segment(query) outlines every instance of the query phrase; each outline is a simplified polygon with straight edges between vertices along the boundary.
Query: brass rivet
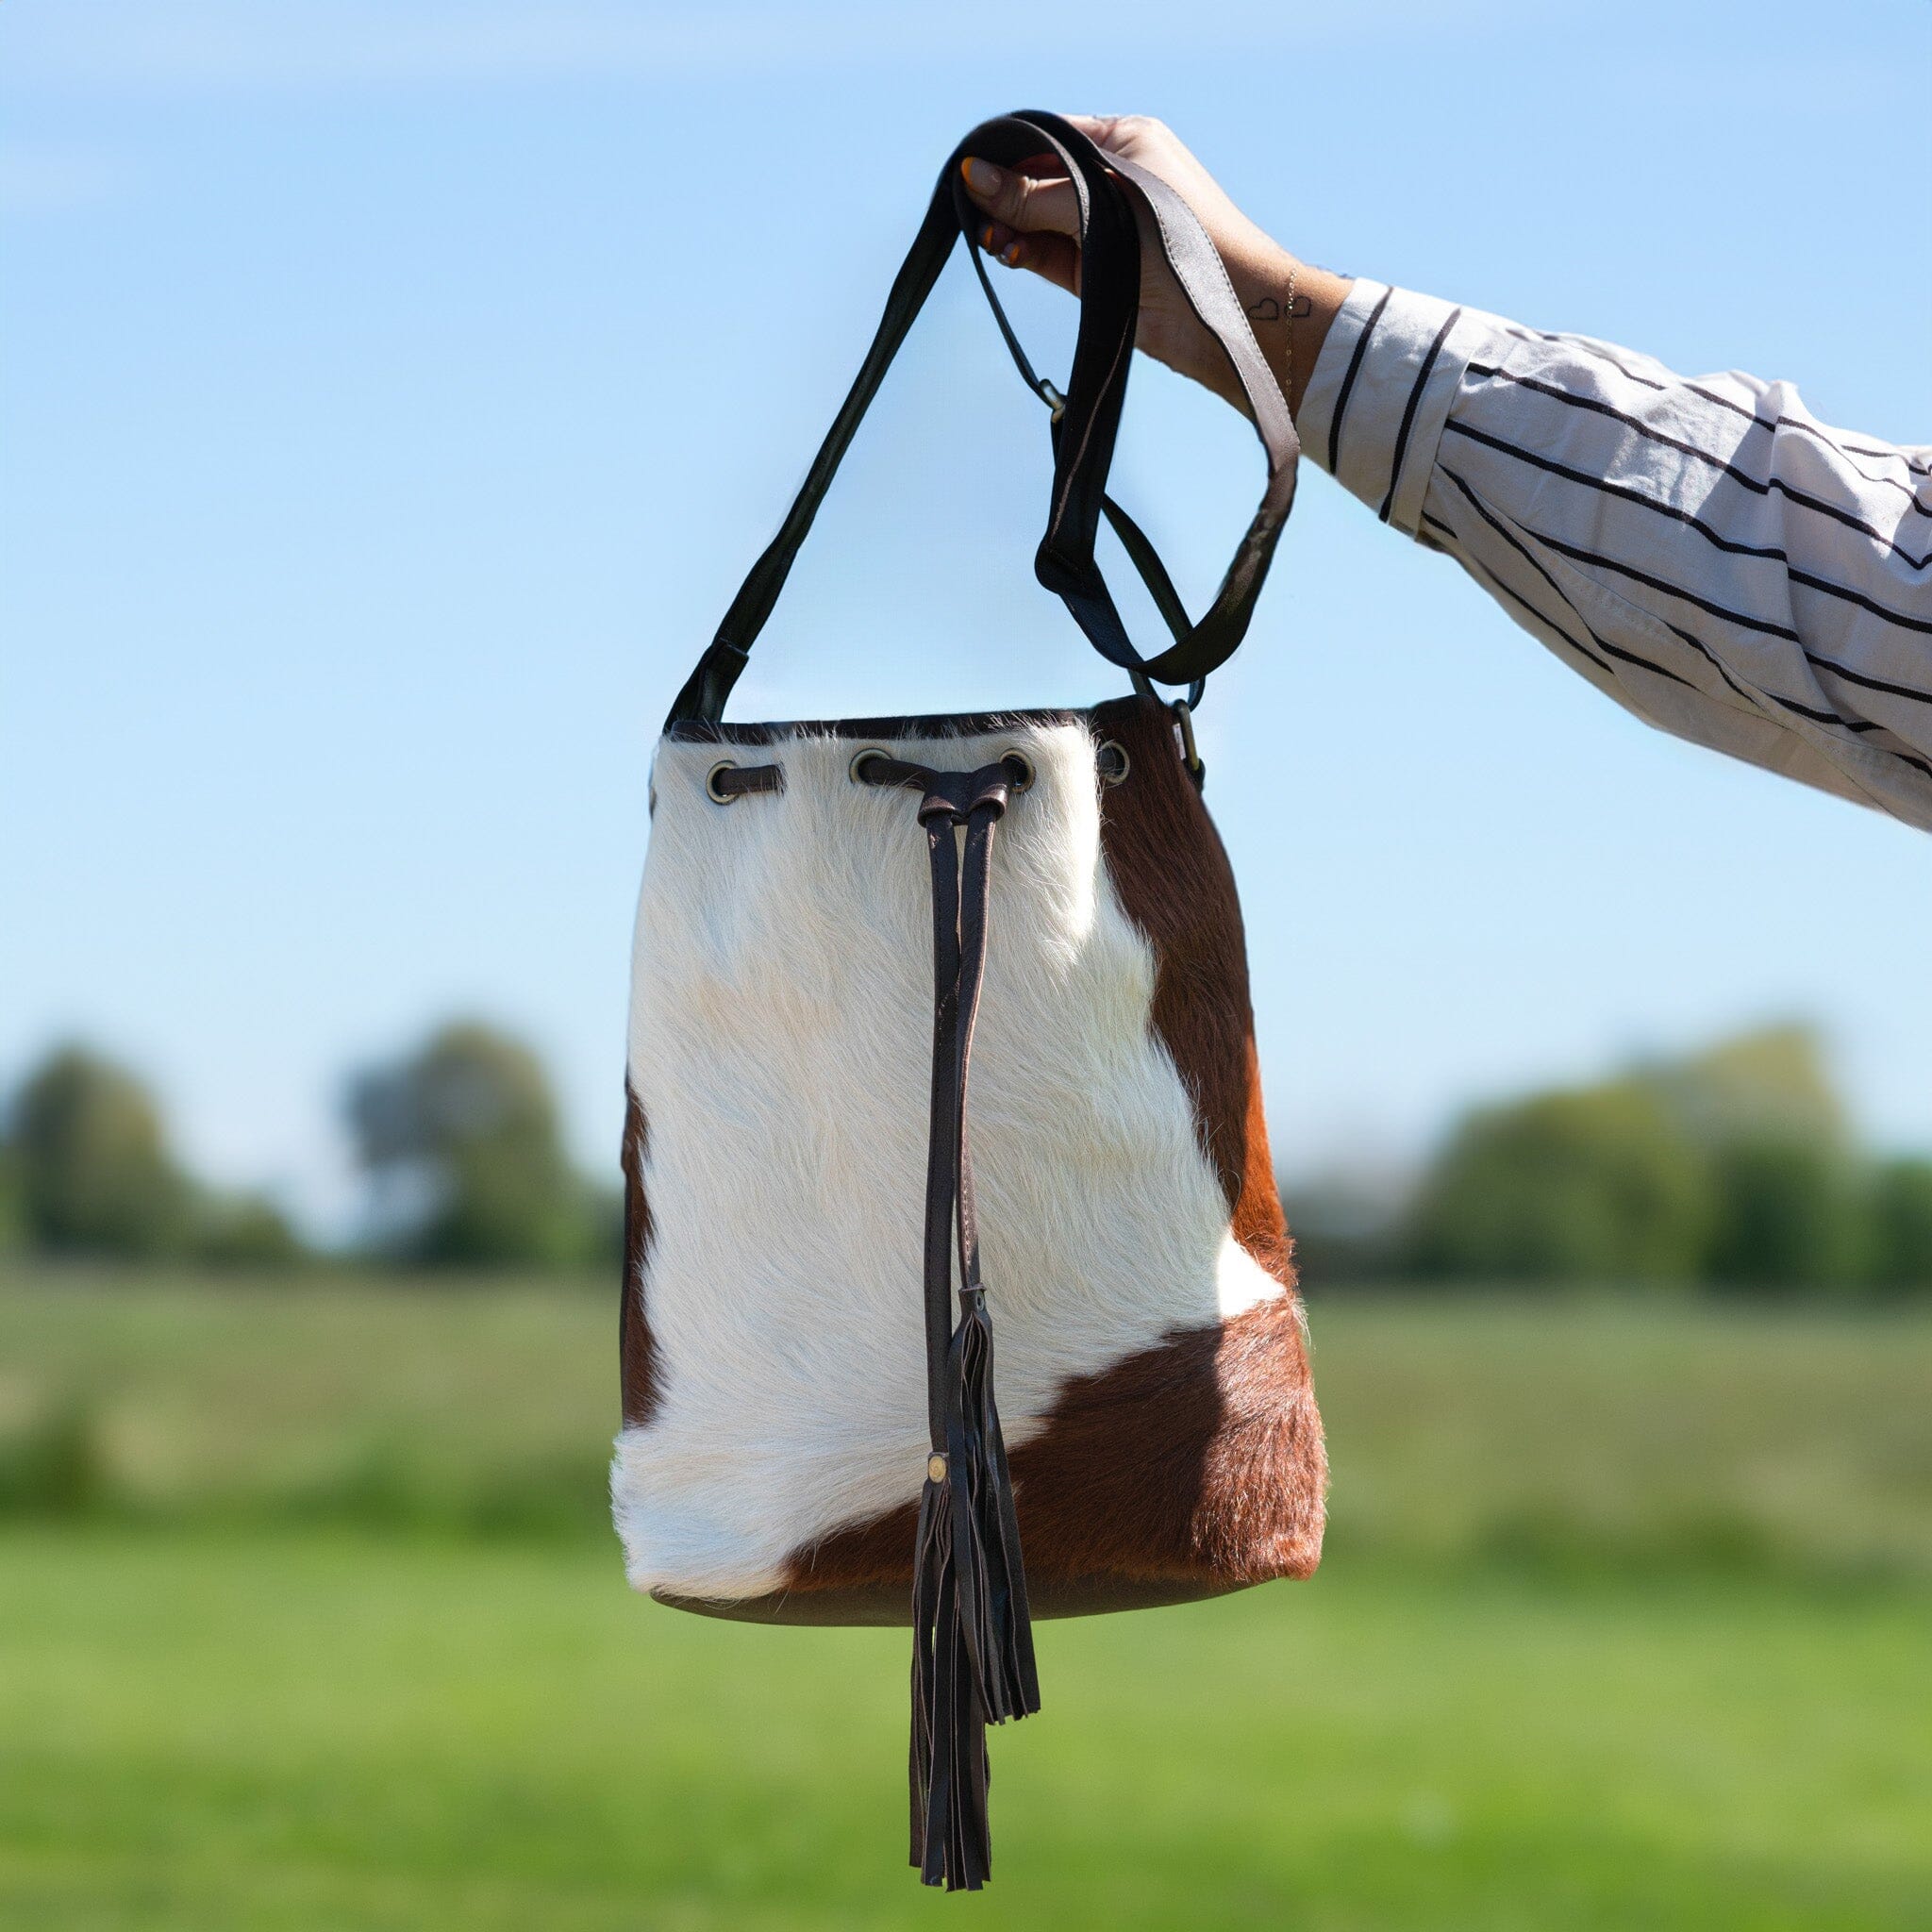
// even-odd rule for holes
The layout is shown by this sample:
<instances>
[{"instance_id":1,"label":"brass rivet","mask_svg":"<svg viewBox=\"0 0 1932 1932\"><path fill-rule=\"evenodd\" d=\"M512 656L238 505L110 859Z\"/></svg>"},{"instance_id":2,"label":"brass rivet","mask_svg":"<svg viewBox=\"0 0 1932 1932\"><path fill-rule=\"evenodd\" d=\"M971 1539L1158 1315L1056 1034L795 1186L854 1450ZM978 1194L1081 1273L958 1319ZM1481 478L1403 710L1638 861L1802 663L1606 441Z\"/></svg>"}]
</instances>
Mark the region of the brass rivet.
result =
<instances>
[{"instance_id":1,"label":"brass rivet","mask_svg":"<svg viewBox=\"0 0 1932 1932\"><path fill-rule=\"evenodd\" d=\"M947 1457L943 1454L934 1453L929 1457L927 1465L927 1478L937 1484L945 1482L949 1473L949 1465Z\"/></svg>"}]
</instances>

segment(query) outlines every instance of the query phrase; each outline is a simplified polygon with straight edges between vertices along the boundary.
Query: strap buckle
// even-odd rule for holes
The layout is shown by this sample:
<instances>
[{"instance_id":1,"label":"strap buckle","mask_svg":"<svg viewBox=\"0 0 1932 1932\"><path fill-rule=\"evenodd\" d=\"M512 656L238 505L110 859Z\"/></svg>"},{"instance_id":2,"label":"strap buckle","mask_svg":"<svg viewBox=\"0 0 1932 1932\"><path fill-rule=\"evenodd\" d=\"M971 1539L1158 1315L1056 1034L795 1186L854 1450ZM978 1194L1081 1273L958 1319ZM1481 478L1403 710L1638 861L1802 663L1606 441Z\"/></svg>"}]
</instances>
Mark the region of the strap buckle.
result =
<instances>
[{"instance_id":1,"label":"strap buckle","mask_svg":"<svg viewBox=\"0 0 1932 1932\"><path fill-rule=\"evenodd\" d=\"M1037 381L1038 393L1050 408L1050 423L1057 425L1061 419L1067 407L1067 398L1050 379L1042 377Z\"/></svg>"}]
</instances>

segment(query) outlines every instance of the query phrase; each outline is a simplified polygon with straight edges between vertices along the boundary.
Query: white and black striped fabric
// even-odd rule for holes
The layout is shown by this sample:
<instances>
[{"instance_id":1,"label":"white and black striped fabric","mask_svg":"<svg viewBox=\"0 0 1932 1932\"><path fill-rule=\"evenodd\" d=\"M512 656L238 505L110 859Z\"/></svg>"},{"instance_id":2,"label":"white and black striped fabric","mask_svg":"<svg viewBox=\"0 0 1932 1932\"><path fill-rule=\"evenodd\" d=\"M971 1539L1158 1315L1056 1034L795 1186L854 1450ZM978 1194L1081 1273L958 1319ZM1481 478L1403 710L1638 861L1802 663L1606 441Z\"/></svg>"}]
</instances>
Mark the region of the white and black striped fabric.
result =
<instances>
[{"instance_id":1,"label":"white and black striped fabric","mask_svg":"<svg viewBox=\"0 0 1932 1932\"><path fill-rule=\"evenodd\" d=\"M1790 386L1731 373L1688 381L1648 358L1581 337L1547 335L1433 298L1358 279L1330 330L1300 413L1304 449L1386 521L1451 556L1564 661L1649 724L1932 829L1932 448L1894 446L1815 422Z\"/></svg>"}]
</instances>

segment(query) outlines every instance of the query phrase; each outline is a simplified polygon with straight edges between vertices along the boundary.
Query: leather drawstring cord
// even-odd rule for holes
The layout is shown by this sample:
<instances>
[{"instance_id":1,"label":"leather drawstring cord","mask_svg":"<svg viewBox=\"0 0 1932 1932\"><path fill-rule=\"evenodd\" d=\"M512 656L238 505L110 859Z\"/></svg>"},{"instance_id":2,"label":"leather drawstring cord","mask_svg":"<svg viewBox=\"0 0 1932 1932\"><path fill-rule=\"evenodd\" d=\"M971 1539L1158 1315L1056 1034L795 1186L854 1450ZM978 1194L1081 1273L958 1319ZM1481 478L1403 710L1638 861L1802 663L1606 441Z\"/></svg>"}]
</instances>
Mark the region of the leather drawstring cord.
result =
<instances>
[{"instance_id":1,"label":"leather drawstring cord","mask_svg":"<svg viewBox=\"0 0 1932 1932\"><path fill-rule=\"evenodd\" d=\"M992 1337L980 1274L967 1124L967 1085L974 1028L984 974L993 835L1014 788L1028 775L1017 758L965 773L938 773L874 753L854 761L853 776L862 783L917 790L931 861L935 970L934 1037L924 1273L930 1452L919 1512L913 1595L914 1643L910 1757L911 1859L926 1884L977 1890L990 1874L986 1725L1037 1712L1040 1699L1017 1518L994 1393ZM956 1241L959 1263L958 1320L952 1323L952 1263ZM964 826L963 855L955 829Z\"/></svg>"}]
</instances>

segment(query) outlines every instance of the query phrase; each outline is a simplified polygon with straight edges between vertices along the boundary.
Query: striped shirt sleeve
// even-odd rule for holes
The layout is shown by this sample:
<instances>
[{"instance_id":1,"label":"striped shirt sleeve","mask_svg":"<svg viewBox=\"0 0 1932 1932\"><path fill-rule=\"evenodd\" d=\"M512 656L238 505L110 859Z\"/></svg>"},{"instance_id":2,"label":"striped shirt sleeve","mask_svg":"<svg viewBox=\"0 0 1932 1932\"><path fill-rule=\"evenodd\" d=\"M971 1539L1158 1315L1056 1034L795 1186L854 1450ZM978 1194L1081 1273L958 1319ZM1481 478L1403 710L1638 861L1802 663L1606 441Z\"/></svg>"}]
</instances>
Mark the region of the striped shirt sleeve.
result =
<instances>
[{"instance_id":1,"label":"striped shirt sleeve","mask_svg":"<svg viewBox=\"0 0 1932 1932\"><path fill-rule=\"evenodd\" d=\"M1384 520L1454 558L1563 661L1649 724L1932 829L1932 449L1898 446L1818 424L1790 387L1733 373L1687 380L1649 358L1582 337L1543 335L1474 309L1358 279L1331 327L1301 409L1303 447Z\"/></svg>"}]
</instances>

